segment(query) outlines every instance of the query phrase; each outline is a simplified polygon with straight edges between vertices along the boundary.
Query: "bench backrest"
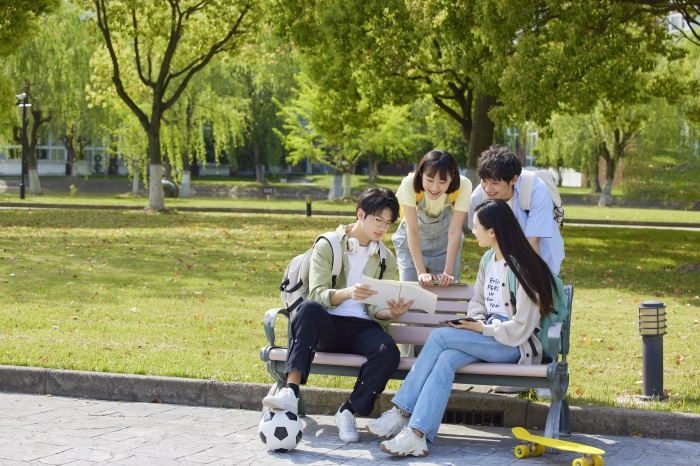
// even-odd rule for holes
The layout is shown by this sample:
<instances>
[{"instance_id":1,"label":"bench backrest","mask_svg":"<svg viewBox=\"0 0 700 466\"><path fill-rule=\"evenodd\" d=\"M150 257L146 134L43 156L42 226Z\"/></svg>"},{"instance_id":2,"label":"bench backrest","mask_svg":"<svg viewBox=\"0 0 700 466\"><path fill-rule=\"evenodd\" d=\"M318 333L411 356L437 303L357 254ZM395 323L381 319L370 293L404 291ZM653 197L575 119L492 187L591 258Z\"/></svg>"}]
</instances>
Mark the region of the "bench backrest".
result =
<instances>
[{"instance_id":1,"label":"bench backrest","mask_svg":"<svg viewBox=\"0 0 700 466\"><path fill-rule=\"evenodd\" d=\"M470 284L456 284L445 287L431 286L430 291L438 295L438 303L434 314L430 314L417 310L411 310L399 318L394 320L391 327L391 334L397 344L408 344L421 345L425 343L431 331L442 325L440 321L460 318L466 315L469 301L474 297L474 287ZM573 290L572 286L568 285L563 288L567 298L567 305L569 309L569 316L562 326L560 355L565 359L569 349L569 336Z\"/></svg>"}]
</instances>

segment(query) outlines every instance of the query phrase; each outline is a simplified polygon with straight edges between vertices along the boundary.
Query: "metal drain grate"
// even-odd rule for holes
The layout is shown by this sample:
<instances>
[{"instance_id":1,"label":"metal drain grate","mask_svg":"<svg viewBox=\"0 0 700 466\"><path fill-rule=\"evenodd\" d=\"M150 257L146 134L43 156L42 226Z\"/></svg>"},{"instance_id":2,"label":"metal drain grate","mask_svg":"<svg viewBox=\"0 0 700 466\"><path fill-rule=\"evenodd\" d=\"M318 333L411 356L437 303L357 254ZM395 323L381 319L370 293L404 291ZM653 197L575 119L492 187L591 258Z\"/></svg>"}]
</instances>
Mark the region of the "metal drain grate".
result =
<instances>
[{"instance_id":1,"label":"metal drain grate","mask_svg":"<svg viewBox=\"0 0 700 466\"><path fill-rule=\"evenodd\" d=\"M441 423L452 424L457 424L500 427L504 427L504 412L492 411L481 411L451 410L446 410Z\"/></svg>"}]
</instances>

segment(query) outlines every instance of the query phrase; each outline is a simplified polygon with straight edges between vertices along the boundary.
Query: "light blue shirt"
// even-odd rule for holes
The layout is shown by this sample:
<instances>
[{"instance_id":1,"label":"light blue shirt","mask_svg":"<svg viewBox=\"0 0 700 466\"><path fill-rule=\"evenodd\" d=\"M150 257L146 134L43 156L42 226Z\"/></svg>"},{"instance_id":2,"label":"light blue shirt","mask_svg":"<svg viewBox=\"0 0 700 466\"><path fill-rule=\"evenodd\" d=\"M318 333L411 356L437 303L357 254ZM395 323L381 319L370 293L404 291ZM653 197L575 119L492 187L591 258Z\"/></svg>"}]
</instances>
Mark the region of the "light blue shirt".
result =
<instances>
[{"instance_id":1,"label":"light blue shirt","mask_svg":"<svg viewBox=\"0 0 700 466\"><path fill-rule=\"evenodd\" d=\"M553 216L553 203L547 187L539 178L535 177L531 198L529 212L522 210L519 203L519 197L521 182L520 176L514 187L514 194L512 199L509 203L526 237L540 237L540 255L555 275L559 275L561 263L565 256L563 239L560 233L559 227ZM468 228L473 229L473 218L476 206L485 199L480 183L472 193L468 218Z\"/></svg>"}]
</instances>

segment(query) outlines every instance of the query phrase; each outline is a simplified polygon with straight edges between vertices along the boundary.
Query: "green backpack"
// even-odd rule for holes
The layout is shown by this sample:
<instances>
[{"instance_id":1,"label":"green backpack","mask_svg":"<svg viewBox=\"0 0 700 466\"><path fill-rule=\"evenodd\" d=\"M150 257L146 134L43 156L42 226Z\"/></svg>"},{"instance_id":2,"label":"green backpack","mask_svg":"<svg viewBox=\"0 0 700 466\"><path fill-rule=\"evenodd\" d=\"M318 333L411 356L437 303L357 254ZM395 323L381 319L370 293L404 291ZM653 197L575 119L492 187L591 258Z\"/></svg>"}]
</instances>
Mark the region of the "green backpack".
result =
<instances>
[{"instance_id":1,"label":"green backpack","mask_svg":"<svg viewBox=\"0 0 700 466\"><path fill-rule=\"evenodd\" d=\"M569 310L568 311L567 299L561 279L557 276L553 275L554 281L553 298L554 304L554 308L550 314L541 320L539 328L535 329L535 334L541 342L543 353L543 362L547 362L553 359L550 353L549 340L547 337L549 328L551 324L559 322L564 322L568 316ZM512 270L509 267L508 278L509 291L512 305L516 306L516 292L517 280ZM491 249L485 253L482 261L483 265L482 270L485 274L487 265L495 251Z\"/></svg>"}]
</instances>

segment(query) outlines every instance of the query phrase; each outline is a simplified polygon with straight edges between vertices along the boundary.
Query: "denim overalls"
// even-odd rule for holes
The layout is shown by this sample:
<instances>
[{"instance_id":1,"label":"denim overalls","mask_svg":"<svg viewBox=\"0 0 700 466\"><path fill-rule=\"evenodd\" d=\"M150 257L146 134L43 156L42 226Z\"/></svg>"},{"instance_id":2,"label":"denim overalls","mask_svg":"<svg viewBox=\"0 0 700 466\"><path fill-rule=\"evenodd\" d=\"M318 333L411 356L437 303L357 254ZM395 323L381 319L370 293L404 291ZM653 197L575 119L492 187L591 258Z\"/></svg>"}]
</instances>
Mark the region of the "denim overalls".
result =
<instances>
[{"instance_id":1,"label":"denim overalls","mask_svg":"<svg viewBox=\"0 0 700 466\"><path fill-rule=\"evenodd\" d=\"M442 274L445 269L448 240L448 232L453 216L453 205L449 198L449 195L445 195L445 207L438 217L429 217L425 210L426 196L423 197L416 207L420 243L423 259L427 272L435 275ZM408 246L406 222L404 217L392 239L398 261L400 281L418 281L417 272ZM453 276L456 283L459 279L461 249L465 234L462 233L454 265Z\"/></svg>"}]
</instances>

